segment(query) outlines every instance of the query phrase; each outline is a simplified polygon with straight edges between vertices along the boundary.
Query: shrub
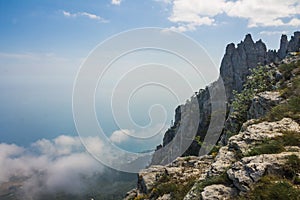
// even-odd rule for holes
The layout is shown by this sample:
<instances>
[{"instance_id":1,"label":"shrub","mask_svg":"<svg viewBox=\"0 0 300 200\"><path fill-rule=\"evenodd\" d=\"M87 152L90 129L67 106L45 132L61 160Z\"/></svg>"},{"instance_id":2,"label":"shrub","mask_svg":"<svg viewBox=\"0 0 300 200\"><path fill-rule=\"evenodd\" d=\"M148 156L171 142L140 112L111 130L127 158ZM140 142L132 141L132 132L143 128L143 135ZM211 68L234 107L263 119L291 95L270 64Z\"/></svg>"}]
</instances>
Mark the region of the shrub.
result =
<instances>
[{"instance_id":1,"label":"shrub","mask_svg":"<svg viewBox=\"0 0 300 200\"><path fill-rule=\"evenodd\" d=\"M284 131L283 134L283 136L278 137L278 140L282 142L284 146L299 146L300 148L300 133L295 131Z\"/></svg>"},{"instance_id":2,"label":"shrub","mask_svg":"<svg viewBox=\"0 0 300 200\"><path fill-rule=\"evenodd\" d=\"M297 68L300 65L299 60L298 62L294 62L286 64L281 64L278 68L281 73L282 73L284 80L289 80L292 76L292 71Z\"/></svg>"},{"instance_id":3,"label":"shrub","mask_svg":"<svg viewBox=\"0 0 300 200\"><path fill-rule=\"evenodd\" d=\"M276 140L265 140L263 143L256 146L249 151L246 155L247 156L254 156L264 154L273 154L283 152L285 150L281 142L280 142Z\"/></svg>"},{"instance_id":4,"label":"shrub","mask_svg":"<svg viewBox=\"0 0 300 200\"><path fill-rule=\"evenodd\" d=\"M256 185L250 192L240 199L257 200L275 200L273 199L280 200L299 200L300 198L300 192L298 189L294 188L292 184L287 180L279 177L273 176L264 176Z\"/></svg>"},{"instance_id":5,"label":"shrub","mask_svg":"<svg viewBox=\"0 0 300 200\"><path fill-rule=\"evenodd\" d=\"M297 183L299 181L297 177L297 173L300 173L300 160L297 155L293 155L287 156L287 160L283 168L284 172L285 177Z\"/></svg>"},{"instance_id":6,"label":"shrub","mask_svg":"<svg viewBox=\"0 0 300 200\"><path fill-rule=\"evenodd\" d=\"M280 120L285 117L288 117L293 119L297 121L298 123L300 120L300 96L294 96L289 99L287 103L281 104L274 107L271 110L266 117L267 120L272 121L276 121Z\"/></svg>"},{"instance_id":7,"label":"shrub","mask_svg":"<svg viewBox=\"0 0 300 200\"><path fill-rule=\"evenodd\" d=\"M203 191L205 187L216 184L220 184L229 185L232 183L230 179L228 177L226 172L228 170L225 170L225 172L222 174L218 176L215 176L209 177L202 181L198 183L197 184L197 189L200 193L201 192Z\"/></svg>"}]
</instances>

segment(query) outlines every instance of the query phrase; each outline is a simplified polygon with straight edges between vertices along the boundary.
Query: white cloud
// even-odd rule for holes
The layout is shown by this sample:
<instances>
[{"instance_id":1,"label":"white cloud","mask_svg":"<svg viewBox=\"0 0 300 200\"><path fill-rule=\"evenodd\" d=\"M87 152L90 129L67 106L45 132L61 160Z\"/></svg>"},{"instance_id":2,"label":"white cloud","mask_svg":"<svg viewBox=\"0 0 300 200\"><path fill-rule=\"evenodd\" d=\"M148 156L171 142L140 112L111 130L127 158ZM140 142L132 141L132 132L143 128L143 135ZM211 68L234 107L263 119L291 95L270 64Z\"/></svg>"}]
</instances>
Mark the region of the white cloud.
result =
<instances>
[{"instance_id":1,"label":"white cloud","mask_svg":"<svg viewBox=\"0 0 300 200\"><path fill-rule=\"evenodd\" d=\"M134 134L134 131L133 130L123 129L124 130L120 130L114 131L110 137L110 140L114 143L115 143L119 144L124 142L128 140L130 136Z\"/></svg>"},{"instance_id":2,"label":"white cloud","mask_svg":"<svg viewBox=\"0 0 300 200\"><path fill-rule=\"evenodd\" d=\"M109 21L105 19L100 16L90 13L86 12L81 12L73 13L66 11L63 10L62 12L65 17L74 17L72 18L81 17L86 17L93 20L96 20L102 23L108 23Z\"/></svg>"},{"instance_id":3,"label":"white cloud","mask_svg":"<svg viewBox=\"0 0 300 200\"><path fill-rule=\"evenodd\" d=\"M26 178L22 186L22 190L28 199L35 197L36 198L40 192L52 192L63 191L69 193L74 193L81 192L84 187L83 181L80 177L92 177L96 173L103 173L104 167L89 155L82 146L79 138L62 135L52 140L42 139L32 144L30 148L23 148L13 144L8 144L0 143L0 184L7 182L13 177ZM91 138L86 141L93 141L97 143L96 146L102 147L101 141L96 138ZM86 142L88 145L93 143Z\"/></svg>"},{"instance_id":4,"label":"white cloud","mask_svg":"<svg viewBox=\"0 0 300 200\"><path fill-rule=\"evenodd\" d=\"M113 0L110 2L114 5L120 5L121 4L121 0Z\"/></svg>"},{"instance_id":5,"label":"white cloud","mask_svg":"<svg viewBox=\"0 0 300 200\"><path fill-rule=\"evenodd\" d=\"M267 36L274 35L279 35L286 34L287 36L288 32L286 31L262 31L258 34L263 35L269 35Z\"/></svg>"},{"instance_id":6,"label":"white cloud","mask_svg":"<svg viewBox=\"0 0 300 200\"><path fill-rule=\"evenodd\" d=\"M131 144L137 144L139 143L144 144L144 141L147 140L148 144L152 147L160 143L164 135L164 134L169 126L165 124L158 123L158 124L153 125L150 127L142 128L137 130L121 129L113 132L109 139L114 143L116 144L120 144L126 142L131 142Z\"/></svg>"},{"instance_id":7,"label":"white cloud","mask_svg":"<svg viewBox=\"0 0 300 200\"><path fill-rule=\"evenodd\" d=\"M287 0L283 1L279 0L239 0L235 2L231 1L226 4L225 11L228 16L235 17L244 18L248 20L248 27L269 26L274 26L293 25L293 23L285 22L284 18L291 18L296 16L294 15L300 14L300 5L298 0Z\"/></svg>"},{"instance_id":8,"label":"white cloud","mask_svg":"<svg viewBox=\"0 0 300 200\"><path fill-rule=\"evenodd\" d=\"M171 1L172 12L168 19L177 25L170 28L182 32L195 30L197 26L206 25L217 25L216 16L221 14L225 14L230 17L245 19L248 21L248 27L265 27L270 26L274 27L281 26L293 26L295 27L300 25L300 21L299 17L300 13L300 4L299 0L288 0L284 1L280 0L231 0L227 1L223 0L212 0L208 1L202 0L175 0Z\"/></svg>"}]
</instances>

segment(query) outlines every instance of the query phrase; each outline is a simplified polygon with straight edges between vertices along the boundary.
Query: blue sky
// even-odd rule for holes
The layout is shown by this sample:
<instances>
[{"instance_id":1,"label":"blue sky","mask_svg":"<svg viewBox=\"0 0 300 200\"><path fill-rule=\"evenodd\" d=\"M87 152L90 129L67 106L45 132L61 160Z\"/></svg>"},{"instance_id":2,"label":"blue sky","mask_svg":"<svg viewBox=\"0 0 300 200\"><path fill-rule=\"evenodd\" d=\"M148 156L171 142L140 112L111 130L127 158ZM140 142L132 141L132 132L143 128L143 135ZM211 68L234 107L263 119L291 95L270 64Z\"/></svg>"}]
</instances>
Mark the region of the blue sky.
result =
<instances>
[{"instance_id":1,"label":"blue sky","mask_svg":"<svg viewBox=\"0 0 300 200\"><path fill-rule=\"evenodd\" d=\"M261 38L266 42L268 48L277 49L279 45L279 38L282 33L290 35L295 31L300 29L300 0L237 0L233 1L217 0L206 1L202 0L106 0L79 0L73 1L51 0L28 0L24 1L16 0L0 0L0 90L1 94L0 103L0 142L16 143L22 145L27 145L40 138L53 138L62 134L76 135L72 117L71 98L74 79L82 61L96 45L110 36L129 29L145 27L159 27L178 31L188 35L201 44L207 51L217 65L220 63L226 44L233 42L237 43L243 39L245 34L251 33L256 41ZM113 127L108 127L107 131L116 131Z\"/></svg>"}]
</instances>

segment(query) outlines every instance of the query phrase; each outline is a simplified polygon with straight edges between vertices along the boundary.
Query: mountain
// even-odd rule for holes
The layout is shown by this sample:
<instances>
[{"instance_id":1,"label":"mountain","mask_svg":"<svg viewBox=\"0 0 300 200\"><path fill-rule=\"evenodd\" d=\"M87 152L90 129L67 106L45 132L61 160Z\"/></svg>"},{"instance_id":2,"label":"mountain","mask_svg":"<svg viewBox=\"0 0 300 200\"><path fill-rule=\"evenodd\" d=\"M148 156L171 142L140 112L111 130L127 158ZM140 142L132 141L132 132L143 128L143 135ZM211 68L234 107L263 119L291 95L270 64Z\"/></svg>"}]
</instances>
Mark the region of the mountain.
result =
<instances>
[{"instance_id":1,"label":"mountain","mask_svg":"<svg viewBox=\"0 0 300 200\"><path fill-rule=\"evenodd\" d=\"M289 41L284 34L281 38L279 51L267 50L266 46L261 40L254 42L250 34L246 35L245 39L237 45L231 44L227 45L220 69L220 79L200 91L185 104L177 107L174 124L165 134L162 145L158 146L152 162L153 165L139 173L137 188L127 193L126 199L208 199L300 199L300 125L300 32L295 32ZM224 83L226 98L226 119L222 127L222 133L218 143L213 147L209 149L209 155L199 156L199 149L205 145L203 141L207 133L209 125L212 121L212 106L216 103L211 100L210 91L216 92L219 88L218 83L221 79ZM197 133L190 147L184 152L183 156L166 165L162 165L173 157L166 152L162 152L162 147L166 147L183 132L193 131L193 128ZM193 113L195 105L199 105L199 113ZM176 146L172 150L177 151Z\"/></svg>"}]
</instances>

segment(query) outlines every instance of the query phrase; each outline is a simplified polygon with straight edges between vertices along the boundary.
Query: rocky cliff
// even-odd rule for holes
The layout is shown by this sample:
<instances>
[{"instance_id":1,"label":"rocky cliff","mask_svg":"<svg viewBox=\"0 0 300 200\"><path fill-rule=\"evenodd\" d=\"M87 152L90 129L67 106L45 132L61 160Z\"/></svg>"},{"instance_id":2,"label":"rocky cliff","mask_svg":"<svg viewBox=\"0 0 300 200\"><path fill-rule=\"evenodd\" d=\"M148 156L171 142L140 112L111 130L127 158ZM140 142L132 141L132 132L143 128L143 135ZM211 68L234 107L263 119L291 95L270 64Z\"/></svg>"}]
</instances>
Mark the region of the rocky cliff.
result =
<instances>
[{"instance_id":1,"label":"rocky cliff","mask_svg":"<svg viewBox=\"0 0 300 200\"><path fill-rule=\"evenodd\" d=\"M228 111L230 111L230 104L234 96L233 91L240 92L242 89L247 77L250 73L250 70L259 65L266 65L274 62L278 62L287 56L291 52L299 51L300 47L300 32L295 32L289 41L288 40L286 35L282 35L279 51L271 50L267 50L266 45L261 40L254 42L250 34L246 35L245 39L236 46L232 43L227 45L225 53L221 63L220 72L220 77L224 84L225 88L228 105ZM199 105L198 126L194 126L197 130L197 135L202 139L206 134L210 121L209 119L211 115L211 106L210 91L214 89L213 86L219 84L212 84L204 89L200 89L196 96L192 97L191 101L192 103L195 97L196 97ZM174 125L168 129L164 136L162 145L158 146L158 148L166 146L174 137L179 129L181 120L182 110L187 107L191 107L188 102L184 105L181 105L176 108ZM191 146L184 155L198 155L199 147L194 141Z\"/></svg>"},{"instance_id":2,"label":"rocky cliff","mask_svg":"<svg viewBox=\"0 0 300 200\"><path fill-rule=\"evenodd\" d=\"M126 200L149 199L176 199L180 200L213 199L300 199L300 97L300 32L296 32L289 42L286 36L282 36L279 51L267 51L265 45L262 41L254 42L249 34L236 48L234 44L228 44L221 66L220 77L224 77L224 81L229 108L221 142L213 148L209 155L199 157L190 155L198 151L202 144L201 138L196 139L183 157L178 158L170 164L165 166L157 165L151 166L139 173L137 188L127 193ZM176 110L175 123L167 132L164 138L163 146L168 144L178 132L182 120L193 121L196 116L188 117L183 115L182 109L193 109L193 101L198 100L200 109L200 120L197 134L201 137L205 136L211 113L211 105L209 93L209 87L215 87L213 84L195 95L190 103L179 106Z\"/></svg>"}]
</instances>

